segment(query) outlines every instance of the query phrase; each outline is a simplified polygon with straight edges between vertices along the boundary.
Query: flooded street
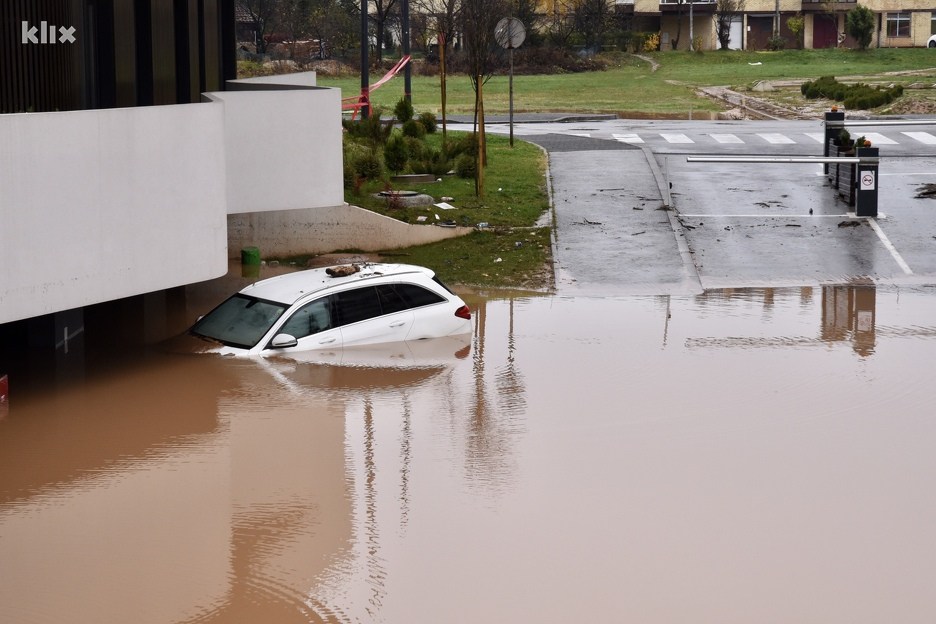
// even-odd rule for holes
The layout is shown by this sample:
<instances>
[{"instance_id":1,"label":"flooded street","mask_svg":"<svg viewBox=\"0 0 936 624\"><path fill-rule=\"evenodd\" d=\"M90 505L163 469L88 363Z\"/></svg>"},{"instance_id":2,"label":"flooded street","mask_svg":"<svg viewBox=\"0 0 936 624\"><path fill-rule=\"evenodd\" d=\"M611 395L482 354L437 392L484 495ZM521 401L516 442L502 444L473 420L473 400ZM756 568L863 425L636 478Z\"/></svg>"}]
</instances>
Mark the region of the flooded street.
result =
<instances>
[{"instance_id":1,"label":"flooded street","mask_svg":"<svg viewBox=\"0 0 936 624\"><path fill-rule=\"evenodd\" d=\"M12 376L9 407L0 419L0 621L15 623L510 623L627 622L642 623L930 623L936 620L936 498L933 494L936 433L932 365L936 358L936 288L855 285L779 289L711 290L700 296L574 298L491 292L467 295L476 326L470 343L454 341L345 353L329 364L281 359L242 360L159 352L46 392L18 393Z\"/></svg>"}]
</instances>

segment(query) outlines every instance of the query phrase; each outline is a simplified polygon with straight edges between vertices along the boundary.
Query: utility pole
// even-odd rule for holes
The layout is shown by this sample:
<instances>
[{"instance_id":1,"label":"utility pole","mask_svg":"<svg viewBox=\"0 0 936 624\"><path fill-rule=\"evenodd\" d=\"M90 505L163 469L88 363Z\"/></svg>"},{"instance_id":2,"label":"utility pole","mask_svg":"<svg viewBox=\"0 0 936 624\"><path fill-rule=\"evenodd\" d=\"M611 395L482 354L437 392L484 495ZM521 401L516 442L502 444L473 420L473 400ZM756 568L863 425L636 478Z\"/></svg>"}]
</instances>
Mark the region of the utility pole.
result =
<instances>
[{"instance_id":1,"label":"utility pole","mask_svg":"<svg viewBox=\"0 0 936 624\"><path fill-rule=\"evenodd\" d=\"M689 0L689 50L694 52L694 33L693 24L694 26L693 12L694 0Z\"/></svg>"},{"instance_id":2,"label":"utility pole","mask_svg":"<svg viewBox=\"0 0 936 624\"><path fill-rule=\"evenodd\" d=\"M360 24L361 32L361 43L360 47L361 61L361 97L363 100L361 108L361 118L366 120L369 116L369 54L368 19L368 0L361 0L361 20Z\"/></svg>"},{"instance_id":3,"label":"utility pole","mask_svg":"<svg viewBox=\"0 0 936 624\"><path fill-rule=\"evenodd\" d=\"M402 49L404 57L410 55L410 27L409 4L409 0L402 0ZM404 96L406 100L411 102L411 65L413 64L408 62L405 66L404 73Z\"/></svg>"}]
</instances>

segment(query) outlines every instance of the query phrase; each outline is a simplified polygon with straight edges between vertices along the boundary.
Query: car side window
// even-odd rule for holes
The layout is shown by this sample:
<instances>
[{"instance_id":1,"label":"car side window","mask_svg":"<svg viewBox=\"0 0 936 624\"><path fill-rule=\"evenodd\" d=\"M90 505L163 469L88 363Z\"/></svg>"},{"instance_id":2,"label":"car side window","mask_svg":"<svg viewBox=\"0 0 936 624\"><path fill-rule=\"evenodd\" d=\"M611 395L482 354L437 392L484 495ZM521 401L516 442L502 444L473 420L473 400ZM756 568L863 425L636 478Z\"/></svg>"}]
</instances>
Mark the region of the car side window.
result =
<instances>
[{"instance_id":1,"label":"car side window","mask_svg":"<svg viewBox=\"0 0 936 624\"><path fill-rule=\"evenodd\" d=\"M341 292L335 294L335 309L337 316L338 325L346 325L377 317L382 314L380 301L376 290L373 286L369 286Z\"/></svg>"},{"instance_id":2,"label":"car side window","mask_svg":"<svg viewBox=\"0 0 936 624\"><path fill-rule=\"evenodd\" d=\"M407 307L412 308L425 306L446 301L443 297L429 290L417 285L411 284L394 284L397 293L407 302Z\"/></svg>"},{"instance_id":3,"label":"car side window","mask_svg":"<svg viewBox=\"0 0 936 624\"><path fill-rule=\"evenodd\" d=\"M278 332L291 335L298 339L330 329L337 326L332 320L331 297L323 297L307 304L295 312Z\"/></svg>"},{"instance_id":4,"label":"car side window","mask_svg":"<svg viewBox=\"0 0 936 624\"><path fill-rule=\"evenodd\" d=\"M386 285L380 285L376 287L383 314L389 314L406 310L411 307L402 294L397 289L397 285L390 284Z\"/></svg>"}]
</instances>

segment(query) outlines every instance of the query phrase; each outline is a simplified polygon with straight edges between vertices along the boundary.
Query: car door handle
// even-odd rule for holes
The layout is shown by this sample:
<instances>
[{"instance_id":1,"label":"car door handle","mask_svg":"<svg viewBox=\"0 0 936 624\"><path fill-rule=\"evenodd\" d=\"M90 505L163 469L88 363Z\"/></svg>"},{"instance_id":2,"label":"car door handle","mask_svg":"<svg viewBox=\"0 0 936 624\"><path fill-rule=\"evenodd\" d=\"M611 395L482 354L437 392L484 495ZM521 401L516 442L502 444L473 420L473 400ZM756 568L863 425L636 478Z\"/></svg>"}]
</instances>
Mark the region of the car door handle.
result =
<instances>
[{"instance_id":1,"label":"car door handle","mask_svg":"<svg viewBox=\"0 0 936 624\"><path fill-rule=\"evenodd\" d=\"M395 328L400 327L406 324L406 321L399 321L390 324L390 327Z\"/></svg>"},{"instance_id":2,"label":"car door handle","mask_svg":"<svg viewBox=\"0 0 936 624\"><path fill-rule=\"evenodd\" d=\"M319 341L319 344L328 344L332 343L336 341L336 338L332 337L332 338L325 339Z\"/></svg>"}]
</instances>

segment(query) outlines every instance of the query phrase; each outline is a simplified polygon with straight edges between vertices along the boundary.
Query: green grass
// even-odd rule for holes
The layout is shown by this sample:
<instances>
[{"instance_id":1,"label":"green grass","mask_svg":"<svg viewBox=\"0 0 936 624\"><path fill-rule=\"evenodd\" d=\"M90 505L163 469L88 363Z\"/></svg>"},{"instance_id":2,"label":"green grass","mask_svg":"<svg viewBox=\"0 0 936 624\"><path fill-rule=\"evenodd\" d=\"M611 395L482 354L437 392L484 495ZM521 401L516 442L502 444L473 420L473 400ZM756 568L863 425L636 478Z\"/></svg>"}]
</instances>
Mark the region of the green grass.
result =
<instances>
[{"instance_id":1,"label":"green grass","mask_svg":"<svg viewBox=\"0 0 936 624\"><path fill-rule=\"evenodd\" d=\"M657 52L646 54L660 64L659 71L651 72L649 64L629 55L618 55L613 67L605 71L547 75L514 76L514 112L551 112L558 111L612 113L628 116L683 116L694 110L718 110L718 105L696 95L694 87L722 85L744 88L760 80L811 78L827 75L841 77L869 75L897 71L936 68L936 54L925 48L913 49L876 49L864 51L841 49L813 50L788 50L776 52L712 51L693 53L682 51ZM413 103L417 111L440 112L440 85L438 76L412 76ZM447 114L470 113L473 109L473 92L468 77L454 74L447 80ZM508 79L506 74L492 77L484 88L485 111L489 114L509 111ZM372 97L375 104L391 109L402 95L402 77L397 77L377 90ZM360 78L332 78L321 76L318 81L321 86L340 87L345 97L359 93ZM919 79L894 77L897 82ZM936 69L928 75L936 76Z\"/></svg>"},{"instance_id":2,"label":"green grass","mask_svg":"<svg viewBox=\"0 0 936 624\"><path fill-rule=\"evenodd\" d=\"M552 287L551 250L550 227L526 229L498 229L486 231L476 231L468 235L427 245L385 252L382 256L389 260L431 267L443 281L449 284L540 289Z\"/></svg>"},{"instance_id":3,"label":"green grass","mask_svg":"<svg viewBox=\"0 0 936 624\"><path fill-rule=\"evenodd\" d=\"M444 211L433 206L425 207L393 208L387 200L373 196L386 188L386 182L372 182L363 186L358 194L346 193L346 202L410 223L417 223L417 216L427 216L432 223L437 213L441 220L454 220L457 225L472 226L485 222L494 227L531 227L549 207L546 192L546 157L538 147L521 141L515 141L515 146L511 148L507 137L488 135L488 164L484 174L484 194L476 197L474 180L461 178L454 175L444 176L440 182L411 184L392 183L393 190L411 190L432 196L438 202L443 197L453 197L449 203L457 209ZM441 132L427 136L427 142L437 148L441 142ZM455 140L464 133L449 132L449 140Z\"/></svg>"}]
</instances>

